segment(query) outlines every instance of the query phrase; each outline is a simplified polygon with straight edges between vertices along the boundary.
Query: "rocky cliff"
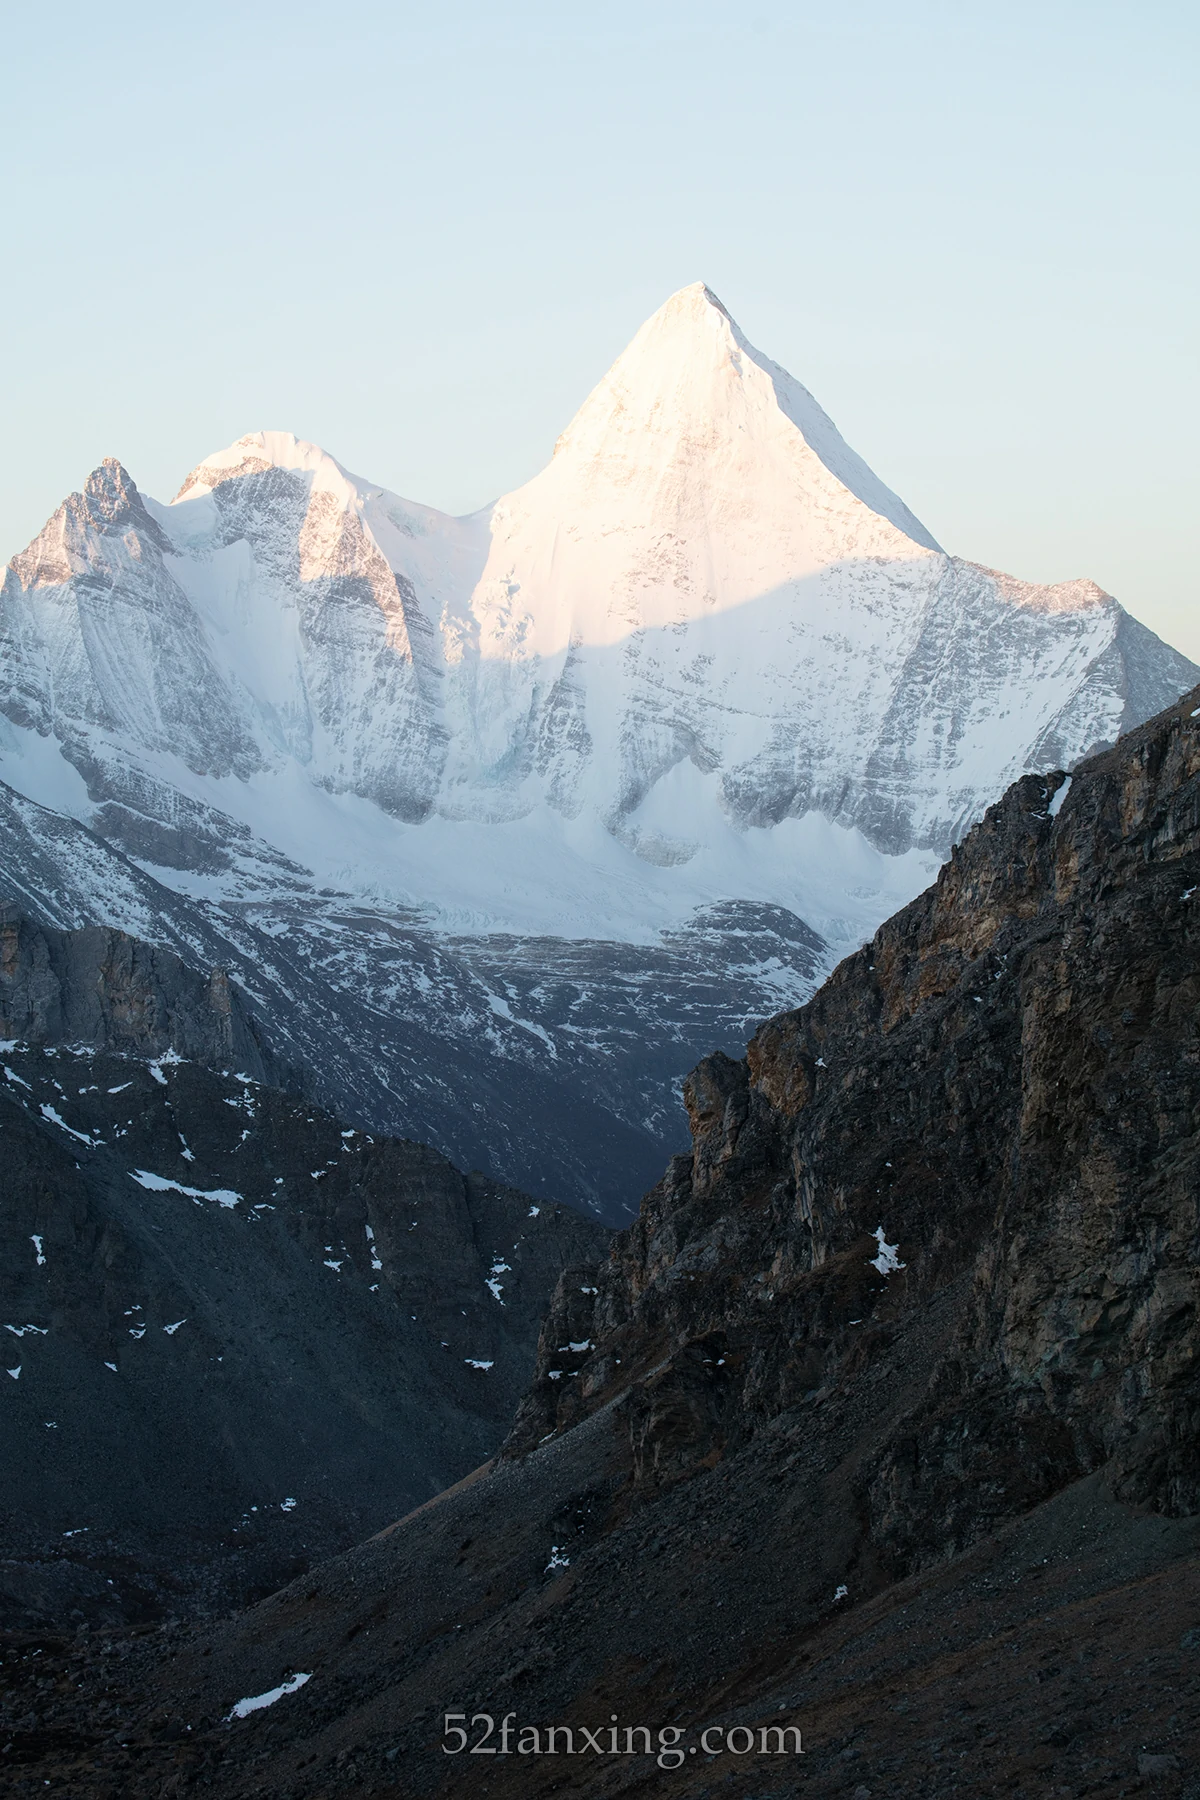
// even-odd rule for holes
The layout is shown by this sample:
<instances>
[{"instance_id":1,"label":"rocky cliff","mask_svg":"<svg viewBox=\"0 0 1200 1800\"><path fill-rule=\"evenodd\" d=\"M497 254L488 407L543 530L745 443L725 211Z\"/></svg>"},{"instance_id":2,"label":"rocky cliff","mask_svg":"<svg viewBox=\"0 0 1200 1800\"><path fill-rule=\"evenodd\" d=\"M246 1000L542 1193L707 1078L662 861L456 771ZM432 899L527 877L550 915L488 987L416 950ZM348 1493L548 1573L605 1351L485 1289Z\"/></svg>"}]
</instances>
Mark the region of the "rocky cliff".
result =
<instances>
[{"instance_id":1,"label":"rocky cliff","mask_svg":"<svg viewBox=\"0 0 1200 1800\"><path fill-rule=\"evenodd\" d=\"M0 903L0 1036L31 1046L66 1044L149 1058L171 1053L218 1068L245 1070L254 1080L282 1082L279 1066L243 996L222 966L213 967L206 980L174 953L114 929L95 926L66 931L43 926Z\"/></svg>"},{"instance_id":2,"label":"rocky cliff","mask_svg":"<svg viewBox=\"0 0 1200 1800\"><path fill-rule=\"evenodd\" d=\"M955 1325L924 1396L862 1476L865 1539L897 1572L958 1547L1077 1476L1104 1467L1118 1493L1171 1514L1200 1508L1196 1133L1200 1096L1200 917L1200 730L1192 708L1200 693L1075 772L1020 780L954 853L935 884L841 966L809 1006L766 1023L741 1061L709 1057L686 1083L694 1153L677 1159L602 1267L560 1291L543 1337L540 1374L515 1441L528 1443L628 1393L637 1480L659 1484L750 1441L758 1425L795 1406L820 1414L887 1353L900 1321L952 1299ZM588 1345L564 1358L562 1342Z\"/></svg>"}]
</instances>

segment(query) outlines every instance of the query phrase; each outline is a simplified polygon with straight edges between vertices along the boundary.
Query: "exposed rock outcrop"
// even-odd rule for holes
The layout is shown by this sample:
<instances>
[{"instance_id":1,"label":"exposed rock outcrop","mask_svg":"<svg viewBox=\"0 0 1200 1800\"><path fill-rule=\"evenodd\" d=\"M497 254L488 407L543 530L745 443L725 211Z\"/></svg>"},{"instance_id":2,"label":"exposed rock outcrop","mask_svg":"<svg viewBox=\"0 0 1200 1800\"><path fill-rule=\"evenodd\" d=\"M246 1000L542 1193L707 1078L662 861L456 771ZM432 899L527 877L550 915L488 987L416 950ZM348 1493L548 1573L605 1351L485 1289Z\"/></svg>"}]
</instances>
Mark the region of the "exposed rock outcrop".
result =
<instances>
[{"instance_id":1,"label":"exposed rock outcrop","mask_svg":"<svg viewBox=\"0 0 1200 1800\"><path fill-rule=\"evenodd\" d=\"M218 1068L242 1070L256 1080L280 1083L282 1072L241 994L223 967L213 967L207 980L165 947L145 943L118 930L98 926L62 931L33 922L13 908L0 906L0 1037L35 1045L64 1043L144 1057L157 1057L169 1052Z\"/></svg>"},{"instance_id":2,"label":"exposed rock outcrop","mask_svg":"<svg viewBox=\"0 0 1200 1800\"><path fill-rule=\"evenodd\" d=\"M1172 1514L1200 1510L1196 1131L1200 1110L1200 722L1191 715L1200 692L1073 774L1023 778L992 808L928 890L843 963L807 1007L764 1024L741 1063L710 1056L686 1083L694 1153L677 1159L577 1300L573 1342L589 1342L565 1379L548 1379L559 1358L553 1327L543 1336L538 1385L523 1409L516 1446L568 1425L625 1390L642 1395L631 1414L641 1481L683 1473L735 1448L789 1406L823 1407L887 1352L900 1318L953 1293L956 1328L923 1398L862 1476L865 1531L898 1570L959 1547L1073 1478L1104 1466L1119 1493ZM655 1369L648 1417L644 1372Z\"/></svg>"}]
</instances>

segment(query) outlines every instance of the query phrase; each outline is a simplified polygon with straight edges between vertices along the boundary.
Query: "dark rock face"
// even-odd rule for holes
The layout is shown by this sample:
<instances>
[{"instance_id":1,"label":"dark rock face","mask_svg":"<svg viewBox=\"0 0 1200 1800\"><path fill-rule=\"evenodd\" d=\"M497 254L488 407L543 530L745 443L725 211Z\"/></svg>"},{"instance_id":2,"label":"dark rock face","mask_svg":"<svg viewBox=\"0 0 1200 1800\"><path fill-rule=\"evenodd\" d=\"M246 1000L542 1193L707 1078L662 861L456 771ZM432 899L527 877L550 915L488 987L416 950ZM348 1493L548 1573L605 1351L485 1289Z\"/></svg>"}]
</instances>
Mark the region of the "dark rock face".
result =
<instances>
[{"instance_id":1,"label":"dark rock face","mask_svg":"<svg viewBox=\"0 0 1200 1800\"><path fill-rule=\"evenodd\" d=\"M741 1062L710 1056L686 1083L694 1154L677 1160L595 1276L592 1315L573 1318L574 1341L592 1346L553 1384L556 1346L544 1336L538 1381L514 1440L519 1447L594 1410L654 1365L654 1407L637 1425L639 1479L660 1481L750 1440L757 1427L793 1405L820 1406L887 1350L901 1318L955 1292L954 1333L923 1400L861 1480L867 1535L898 1572L959 1547L1074 1478L1104 1466L1121 1495L1176 1515L1200 1509L1196 1137L1200 1105L1200 732L1186 703L1074 774L1020 780L957 851L934 886L846 961L807 1007L767 1022Z\"/></svg>"},{"instance_id":2,"label":"dark rock face","mask_svg":"<svg viewBox=\"0 0 1200 1800\"><path fill-rule=\"evenodd\" d=\"M244 999L223 968L214 967L207 980L164 947L147 944L120 931L96 926L66 932L41 926L10 908L0 908L0 1036L31 1046L64 1043L152 1058L170 1052L213 1066L243 1070L257 1081L280 1081L280 1069Z\"/></svg>"},{"instance_id":3,"label":"dark rock face","mask_svg":"<svg viewBox=\"0 0 1200 1800\"><path fill-rule=\"evenodd\" d=\"M78 932L66 943L12 926L8 1014L47 1035L57 1024L136 1046L140 1057L59 1045L5 1046L0 1061L0 1376L5 1450L0 1463L0 1622L34 1624L133 1620L245 1601L432 1496L495 1451L530 1374L539 1320L561 1266L602 1248L604 1228L453 1166L420 1144L370 1137L253 1079L182 1060L172 1045L182 1039L211 1052L246 1032L227 987L190 978L166 955L107 932Z\"/></svg>"},{"instance_id":4,"label":"dark rock face","mask_svg":"<svg viewBox=\"0 0 1200 1800\"><path fill-rule=\"evenodd\" d=\"M1200 720L1200 691L1073 774L1021 780L971 835L933 887L842 966L808 1006L764 1025L743 1061L710 1056L687 1083L693 1140L606 1255L565 1265L541 1335L537 1378L503 1456L408 1519L201 1639L178 1634L141 1652L154 1700L128 1704L138 1768L106 1749L78 1790L119 1769L131 1795L154 1794L173 1769L229 1800L258 1790L295 1796L477 1792L478 1766L442 1754L444 1713L515 1714L520 1725L681 1727L689 1753L665 1770L646 1758L497 1756L486 1768L491 1795L613 1794L652 1780L674 1796L791 1794L799 1765L696 1753L701 1729L798 1723L804 1732L803 1792L816 1796L1074 1792L1114 1799L1153 1779L1165 1795L1191 1793L1198 1770L1200 1550L1196 1135L1200 1098ZM177 1759L166 1720L219 1719L298 1670L311 1680L263 1718L197 1734ZM46 1771L93 1768L55 1751ZM84 1716L73 1690L60 1725Z\"/></svg>"}]
</instances>

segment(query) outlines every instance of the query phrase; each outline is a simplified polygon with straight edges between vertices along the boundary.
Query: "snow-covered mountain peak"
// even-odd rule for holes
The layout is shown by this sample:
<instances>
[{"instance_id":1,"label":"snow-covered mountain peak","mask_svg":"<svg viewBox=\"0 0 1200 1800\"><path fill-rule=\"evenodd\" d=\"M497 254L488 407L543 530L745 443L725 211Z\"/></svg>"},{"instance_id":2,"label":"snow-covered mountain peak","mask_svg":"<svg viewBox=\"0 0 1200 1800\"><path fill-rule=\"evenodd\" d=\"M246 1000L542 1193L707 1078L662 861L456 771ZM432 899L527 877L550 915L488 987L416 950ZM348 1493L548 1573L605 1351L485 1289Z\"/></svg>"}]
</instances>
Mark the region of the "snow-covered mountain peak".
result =
<instances>
[{"instance_id":1,"label":"snow-covered mountain peak","mask_svg":"<svg viewBox=\"0 0 1200 1800\"><path fill-rule=\"evenodd\" d=\"M1039 589L951 557L849 447L809 391L752 346L711 291L698 282L670 297L644 325L576 414L544 471L489 509L459 520L362 481L317 445L284 431L254 431L196 465L170 506L144 499L119 463L105 462L11 567L0 608L0 706L16 734L0 760L14 786L103 830L156 866L194 870L239 897L286 858L330 886L434 908L459 929L623 938L676 925L698 908L733 899L794 909L832 944L852 941L920 883L981 809L1024 769L1064 766L1191 686L1198 674L1087 581Z\"/></svg>"},{"instance_id":2,"label":"snow-covered mountain peak","mask_svg":"<svg viewBox=\"0 0 1200 1800\"><path fill-rule=\"evenodd\" d=\"M1022 771L1064 768L1192 688L1200 674L1087 580L1039 588L950 556L846 443L809 391L754 347L700 282L673 295L645 324L582 406L536 479L472 516L457 519L362 481L317 445L283 431L252 432L196 465L170 505L143 497L119 461L104 461L10 566L0 593L0 891L43 916L116 924L234 969L313 1065L337 1064L344 1035L363 1118L459 1146L458 1121L499 1111L482 1160L551 1181L566 1120L603 1120L586 1161L608 1163L621 1132L666 1131L670 1078L717 1041L736 1046L747 1018L804 999L820 969L926 884L944 853Z\"/></svg>"},{"instance_id":3,"label":"snow-covered mountain peak","mask_svg":"<svg viewBox=\"0 0 1200 1800\"><path fill-rule=\"evenodd\" d=\"M710 290L699 282L672 295L644 325L584 403L559 440L548 468L493 509L491 554L475 596L482 656L559 655L570 645L614 645L641 629L673 629L790 589L828 569L872 562L919 563L939 553L935 539L848 446L808 391L751 345Z\"/></svg>"},{"instance_id":4,"label":"snow-covered mountain peak","mask_svg":"<svg viewBox=\"0 0 1200 1800\"><path fill-rule=\"evenodd\" d=\"M914 545L931 552L939 549L931 534L849 447L808 390L751 344L718 298L701 282L676 292L651 316L585 402L556 445L555 463L574 462L582 479L606 489L633 487L656 477L660 496L673 479L718 501L723 491L734 489L741 504L798 508L813 529L818 514L837 513L837 530L809 531L819 562L861 553L865 535L873 539L871 553L910 555Z\"/></svg>"},{"instance_id":5,"label":"snow-covered mountain peak","mask_svg":"<svg viewBox=\"0 0 1200 1800\"><path fill-rule=\"evenodd\" d=\"M239 490L253 485L253 478L277 473L292 479L304 517L304 564L310 575L346 573L346 556L351 547L354 561L377 559L395 574L436 588L450 563L456 592L473 583L484 563L488 514L460 519L401 497L352 473L320 446L284 430L246 433L227 448L211 453L188 474L169 506L156 508L156 517L180 545L194 549L215 532L225 536L205 502L217 494L226 518L244 519L247 505ZM272 503L250 505L264 529Z\"/></svg>"},{"instance_id":6,"label":"snow-covered mountain peak","mask_svg":"<svg viewBox=\"0 0 1200 1800\"><path fill-rule=\"evenodd\" d=\"M106 457L89 475L82 489L68 496L25 550L14 556L8 565L26 590L59 585L86 571L92 561L91 548L97 539L128 537L133 554L138 554L143 542L161 550L167 541L149 514L134 481L117 458Z\"/></svg>"},{"instance_id":7,"label":"snow-covered mountain peak","mask_svg":"<svg viewBox=\"0 0 1200 1800\"><path fill-rule=\"evenodd\" d=\"M135 483L118 458L108 456L92 471L84 485L83 494L92 522L112 524L122 522L127 517L140 512L140 497Z\"/></svg>"},{"instance_id":8,"label":"snow-covered mountain peak","mask_svg":"<svg viewBox=\"0 0 1200 1800\"><path fill-rule=\"evenodd\" d=\"M330 493L345 505L354 505L369 489L319 446L284 431L258 431L245 434L231 445L204 458L186 477L171 504L176 504L242 476L274 468L297 472L311 478L311 490Z\"/></svg>"}]
</instances>

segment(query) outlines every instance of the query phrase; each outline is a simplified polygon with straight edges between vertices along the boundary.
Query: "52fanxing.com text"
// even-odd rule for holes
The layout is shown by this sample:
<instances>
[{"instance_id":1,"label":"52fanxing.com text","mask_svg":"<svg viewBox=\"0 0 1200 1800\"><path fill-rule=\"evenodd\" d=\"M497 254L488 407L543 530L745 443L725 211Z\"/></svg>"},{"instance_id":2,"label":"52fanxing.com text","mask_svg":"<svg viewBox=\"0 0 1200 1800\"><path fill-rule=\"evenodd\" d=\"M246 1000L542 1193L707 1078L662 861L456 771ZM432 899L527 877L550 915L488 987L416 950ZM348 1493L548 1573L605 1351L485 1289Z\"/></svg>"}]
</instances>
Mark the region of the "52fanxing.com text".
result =
<instances>
[{"instance_id":1,"label":"52fanxing.com text","mask_svg":"<svg viewBox=\"0 0 1200 1800\"><path fill-rule=\"evenodd\" d=\"M794 1725L711 1725L690 1733L685 1727L621 1725L615 1713L608 1724L598 1727L518 1724L516 1712L508 1712L498 1721L488 1713L446 1712L442 1747L444 1754L555 1756L561 1755L652 1756L659 1767L669 1770L680 1767L690 1755L752 1755L795 1756L803 1754L801 1729Z\"/></svg>"}]
</instances>

